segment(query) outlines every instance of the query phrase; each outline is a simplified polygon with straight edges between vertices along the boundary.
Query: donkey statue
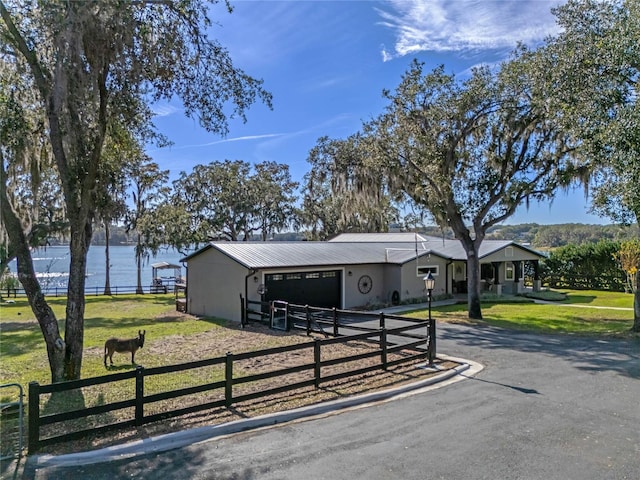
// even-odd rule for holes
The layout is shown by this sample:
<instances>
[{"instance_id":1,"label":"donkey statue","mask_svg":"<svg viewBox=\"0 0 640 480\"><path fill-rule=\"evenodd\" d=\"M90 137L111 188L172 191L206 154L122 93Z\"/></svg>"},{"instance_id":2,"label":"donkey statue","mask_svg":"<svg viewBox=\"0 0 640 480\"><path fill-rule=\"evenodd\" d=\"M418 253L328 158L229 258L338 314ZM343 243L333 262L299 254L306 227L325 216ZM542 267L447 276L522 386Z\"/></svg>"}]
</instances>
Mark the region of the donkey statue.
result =
<instances>
[{"instance_id":1,"label":"donkey statue","mask_svg":"<svg viewBox=\"0 0 640 480\"><path fill-rule=\"evenodd\" d=\"M127 352L131 352L131 361L134 365L135 363L134 359L136 351L144 345L146 329L138 332L138 338L126 339L110 338L105 342L104 353L104 364L107 368L107 358L108 356L112 367L113 363L112 357L114 352L122 353Z\"/></svg>"}]
</instances>

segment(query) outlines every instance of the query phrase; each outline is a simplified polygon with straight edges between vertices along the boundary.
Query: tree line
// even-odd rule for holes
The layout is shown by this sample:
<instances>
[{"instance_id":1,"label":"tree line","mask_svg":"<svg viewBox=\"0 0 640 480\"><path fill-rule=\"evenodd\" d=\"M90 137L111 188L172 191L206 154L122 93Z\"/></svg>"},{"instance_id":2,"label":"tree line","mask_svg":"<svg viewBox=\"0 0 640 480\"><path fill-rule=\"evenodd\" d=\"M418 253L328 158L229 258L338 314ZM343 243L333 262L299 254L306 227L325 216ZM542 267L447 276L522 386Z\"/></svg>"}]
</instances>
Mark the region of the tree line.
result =
<instances>
[{"instance_id":1,"label":"tree line","mask_svg":"<svg viewBox=\"0 0 640 480\"><path fill-rule=\"evenodd\" d=\"M413 60L395 88L382 91L387 107L346 139L320 138L308 153L309 171L303 180L296 213L292 211L296 187L285 165L265 161L252 167L243 161L226 159L183 172L175 182L144 152L147 145L165 146L171 142L154 128L151 105L160 99L180 98L186 112L212 133L227 134L229 117L246 118L247 109L257 101L271 107L271 96L257 80L235 66L226 49L205 33L211 21L205 0L174 2L28 2L0 0L0 86L0 205L2 216L0 261L17 258L19 277L46 341L53 382L80 377L83 350L84 288L87 254L97 224L107 230L120 219L135 242L137 264L163 244L183 249L215 238L237 240L259 235L263 239L292 226L307 231L310 239L322 239L344 231L384 231L399 221L412 230L431 224L459 239L468 255L468 316L482 319L479 286L481 244L524 203L552 200L558 191L581 183L592 191L592 210L619 223L637 223L640 216L640 128L637 85L640 69L640 3L634 0L572 0L552 10L562 31L534 50L519 45L501 65L475 67L468 77L458 78L441 66L427 72L421 62ZM30 249L62 231L69 236L70 267L64 337L36 279ZM636 293L637 316L640 329L640 293Z\"/></svg>"}]
</instances>

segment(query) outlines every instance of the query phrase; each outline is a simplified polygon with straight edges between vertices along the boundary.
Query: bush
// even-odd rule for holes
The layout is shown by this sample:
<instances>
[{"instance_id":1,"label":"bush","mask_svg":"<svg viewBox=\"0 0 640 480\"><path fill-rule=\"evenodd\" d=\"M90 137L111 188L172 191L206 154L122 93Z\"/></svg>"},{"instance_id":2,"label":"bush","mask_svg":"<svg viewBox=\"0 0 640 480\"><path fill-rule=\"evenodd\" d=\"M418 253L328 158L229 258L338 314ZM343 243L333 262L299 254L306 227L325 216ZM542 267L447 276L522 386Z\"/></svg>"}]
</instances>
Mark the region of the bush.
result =
<instances>
[{"instance_id":1,"label":"bush","mask_svg":"<svg viewBox=\"0 0 640 480\"><path fill-rule=\"evenodd\" d=\"M21 285L17 278L11 272L7 267L0 277L0 290L8 290L17 289L21 288Z\"/></svg>"},{"instance_id":2,"label":"bush","mask_svg":"<svg viewBox=\"0 0 640 480\"><path fill-rule=\"evenodd\" d=\"M614 258L620 247L620 243L608 240L602 240L596 243L586 243L579 245L567 245L552 251L547 259L543 260L541 272L544 283L552 288L566 288L586 290L599 290L624 291L625 285L625 275Z\"/></svg>"}]
</instances>

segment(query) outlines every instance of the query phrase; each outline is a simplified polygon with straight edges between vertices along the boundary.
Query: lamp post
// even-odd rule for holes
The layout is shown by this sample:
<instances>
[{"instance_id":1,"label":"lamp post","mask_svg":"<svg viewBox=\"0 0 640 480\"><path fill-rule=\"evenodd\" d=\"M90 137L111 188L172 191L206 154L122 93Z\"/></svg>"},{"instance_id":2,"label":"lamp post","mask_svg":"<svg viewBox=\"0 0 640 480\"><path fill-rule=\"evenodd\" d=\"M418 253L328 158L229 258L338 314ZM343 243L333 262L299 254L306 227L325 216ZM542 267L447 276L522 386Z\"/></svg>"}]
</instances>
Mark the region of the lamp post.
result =
<instances>
[{"instance_id":1,"label":"lamp post","mask_svg":"<svg viewBox=\"0 0 640 480\"><path fill-rule=\"evenodd\" d=\"M429 322L428 326L429 346L428 357L429 361L429 365L433 365L435 357L436 348L435 327L435 323L432 318L431 305L432 307L432 292L435 286L435 279L430 271L424 278L423 278L428 295L428 318Z\"/></svg>"}]
</instances>

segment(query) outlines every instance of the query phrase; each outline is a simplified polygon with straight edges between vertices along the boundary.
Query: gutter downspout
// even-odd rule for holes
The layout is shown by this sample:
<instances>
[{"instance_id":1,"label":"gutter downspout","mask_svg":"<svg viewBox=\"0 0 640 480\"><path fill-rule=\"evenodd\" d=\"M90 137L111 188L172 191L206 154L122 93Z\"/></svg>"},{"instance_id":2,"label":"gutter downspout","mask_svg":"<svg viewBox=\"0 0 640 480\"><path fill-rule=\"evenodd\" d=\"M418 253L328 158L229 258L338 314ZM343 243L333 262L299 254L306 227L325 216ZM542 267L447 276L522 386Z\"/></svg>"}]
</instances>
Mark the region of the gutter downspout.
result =
<instances>
[{"instance_id":1,"label":"gutter downspout","mask_svg":"<svg viewBox=\"0 0 640 480\"><path fill-rule=\"evenodd\" d=\"M248 281L249 277L254 276L257 272L258 274L258 270L254 269L250 269L248 274L245 277L245 307L244 311L241 312L241 326L244 327L246 322L245 316L246 316L247 305L248 299Z\"/></svg>"}]
</instances>

